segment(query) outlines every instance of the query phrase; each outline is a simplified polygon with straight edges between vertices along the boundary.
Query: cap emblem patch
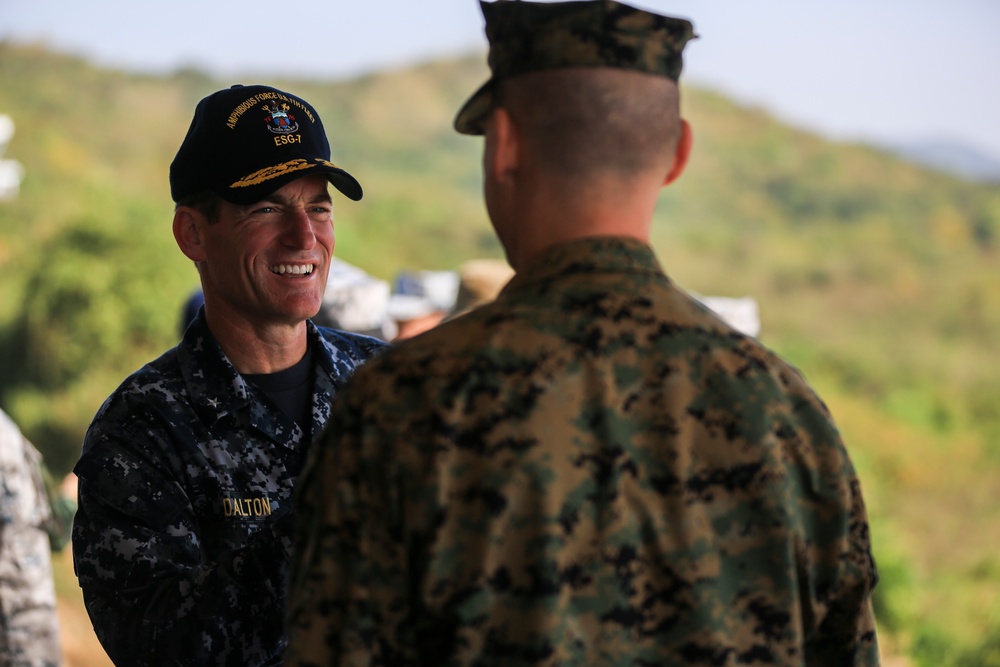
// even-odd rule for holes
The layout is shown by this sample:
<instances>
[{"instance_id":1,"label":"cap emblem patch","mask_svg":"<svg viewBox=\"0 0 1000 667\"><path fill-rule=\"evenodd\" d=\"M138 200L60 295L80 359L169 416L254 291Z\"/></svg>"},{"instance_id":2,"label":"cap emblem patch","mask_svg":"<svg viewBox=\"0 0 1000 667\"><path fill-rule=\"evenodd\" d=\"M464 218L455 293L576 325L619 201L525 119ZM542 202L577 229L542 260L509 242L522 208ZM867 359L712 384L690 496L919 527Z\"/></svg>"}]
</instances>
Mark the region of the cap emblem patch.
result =
<instances>
[{"instance_id":1,"label":"cap emblem patch","mask_svg":"<svg viewBox=\"0 0 1000 667\"><path fill-rule=\"evenodd\" d=\"M295 120L294 116L288 113L290 106L286 103L275 104L273 108L268 105L263 105L263 108L266 113L265 121L269 130L273 133L278 134L284 134L296 132L299 128L298 124Z\"/></svg>"}]
</instances>

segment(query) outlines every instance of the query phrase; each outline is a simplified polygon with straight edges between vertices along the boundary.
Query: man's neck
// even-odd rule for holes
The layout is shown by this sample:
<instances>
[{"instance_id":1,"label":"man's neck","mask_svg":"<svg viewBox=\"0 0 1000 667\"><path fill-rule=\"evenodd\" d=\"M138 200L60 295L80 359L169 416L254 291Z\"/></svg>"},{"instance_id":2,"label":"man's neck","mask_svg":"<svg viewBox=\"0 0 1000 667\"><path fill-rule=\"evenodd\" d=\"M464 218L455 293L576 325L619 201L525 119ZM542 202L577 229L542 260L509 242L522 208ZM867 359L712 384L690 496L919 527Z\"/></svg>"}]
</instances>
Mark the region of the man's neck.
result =
<instances>
[{"instance_id":1,"label":"man's neck","mask_svg":"<svg viewBox=\"0 0 1000 667\"><path fill-rule=\"evenodd\" d=\"M547 249L560 244L586 237L615 236L633 238L649 244L652 216L656 200L655 196L648 195L627 197L614 201L591 200L586 202L556 197L537 197L523 210L522 215L518 217L508 253L512 265L516 268L522 267Z\"/></svg>"},{"instance_id":2,"label":"man's neck","mask_svg":"<svg viewBox=\"0 0 1000 667\"><path fill-rule=\"evenodd\" d=\"M207 325L225 354L236 370L242 374L265 374L286 370L301 360L307 351L307 327L305 321L292 325L278 324L256 325L241 319L219 316L213 317L209 308L206 308Z\"/></svg>"}]
</instances>

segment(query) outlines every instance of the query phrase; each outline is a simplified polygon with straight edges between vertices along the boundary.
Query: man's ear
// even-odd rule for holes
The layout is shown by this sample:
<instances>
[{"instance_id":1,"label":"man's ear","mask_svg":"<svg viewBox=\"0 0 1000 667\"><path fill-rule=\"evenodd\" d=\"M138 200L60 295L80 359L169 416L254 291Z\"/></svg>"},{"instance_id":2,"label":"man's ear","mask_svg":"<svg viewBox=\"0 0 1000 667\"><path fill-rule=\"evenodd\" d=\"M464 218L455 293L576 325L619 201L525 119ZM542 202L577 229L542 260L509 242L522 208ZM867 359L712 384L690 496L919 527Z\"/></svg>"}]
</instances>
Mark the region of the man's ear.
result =
<instances>
[{"instance_id":1,"label":"man's ear","mask_svg":"<svg viewBox=\"0 0 1000 667\"><path fill-rule=\"evenodd\" d=\"M205 216L195 209L187 206L179 206L175 212L173 220L173 233L177 244L181 251L191 260L197 263L205 259L205 255L202 228L207 222Z\"/></svg>"},{"instance_id":2,"label":"man's ear","mask_svg":"<svg viewBox=\"0 0 1000 667\"><path fill-rule=\"evenodd\" d=\"M677 179L683 172L687 164L693 144L693 136L690 126L686 120L681 119L681 134L675 152L673 162L663 184L668 185Z\"/></svg>"},{"instance_id":3,"label":"man's ear","mask_svg":"<svg viewBox=\"0 0 1000 667\"><path fill-rule=\"evenodd\" d=\"M488 152L487 159L491 160L490 168L495 177L501 181L517 171L521 157L518 131L508 110L503 107L497 107L493 112L493 117L486 130L490 135L491 150Z\"/></svg>"}]
</instances>

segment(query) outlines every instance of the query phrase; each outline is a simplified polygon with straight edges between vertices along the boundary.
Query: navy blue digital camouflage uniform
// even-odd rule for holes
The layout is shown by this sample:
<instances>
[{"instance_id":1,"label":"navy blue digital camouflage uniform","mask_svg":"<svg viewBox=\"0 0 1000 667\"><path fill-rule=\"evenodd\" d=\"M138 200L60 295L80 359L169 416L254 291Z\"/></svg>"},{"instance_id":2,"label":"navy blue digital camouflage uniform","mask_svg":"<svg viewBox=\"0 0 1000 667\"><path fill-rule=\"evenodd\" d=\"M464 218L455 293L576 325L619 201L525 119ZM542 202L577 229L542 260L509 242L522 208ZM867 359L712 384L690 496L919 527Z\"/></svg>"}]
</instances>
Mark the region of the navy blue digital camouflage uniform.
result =
<instances>
[{"instance_id":1,"label":"navy blue digital camouflage uniform","mask_svg":"<svg viewBox=\"0 0 1000 667\"><path fill-rule=\"evenodd\" d=\"M344 665L592 666L877 665L879 660L870 596L877 579L859 481L829 412L796 370L754 339L738 332L671 282L647 245L634 239L603 236L553 246L521 269L494 302L387 351L357 371L336 401L331 428L313 450L299 486L299 526L289 599L289 667Z\"/></svg>"},{"instance_id":2,"label":"navy blue digital camouflage uniform","mask_svg":"<svg viewBox=\"0 0 1000 667\"><path fill-rule=\"evenodd\" d=\"M369 337L306 325L316 367L310 433L304 431L238 374L207 329L202 312L188 330L179 345L128 378L102 406L87 433L82 455L74 471L79 477L79 506L73 533L74 563L89 614L101 643L117 665L227 665L244 667L279 664L285 641L283 623L292 519L292 491L311 440L328 423L331 399L354 369L386 344Z\"/></svg>"}]
</instances>

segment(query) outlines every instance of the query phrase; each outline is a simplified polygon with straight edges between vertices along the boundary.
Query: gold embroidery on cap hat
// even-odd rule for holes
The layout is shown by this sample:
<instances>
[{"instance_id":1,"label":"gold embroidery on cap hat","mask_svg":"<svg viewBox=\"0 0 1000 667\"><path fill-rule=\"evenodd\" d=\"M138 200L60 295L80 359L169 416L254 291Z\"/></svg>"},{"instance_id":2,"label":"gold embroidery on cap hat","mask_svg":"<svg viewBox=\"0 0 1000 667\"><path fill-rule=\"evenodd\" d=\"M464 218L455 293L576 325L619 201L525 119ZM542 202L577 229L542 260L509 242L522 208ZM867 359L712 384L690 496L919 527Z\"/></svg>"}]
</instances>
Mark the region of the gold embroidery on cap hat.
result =
<instances>
[{"instance_id":1,"label":"gold embroidery on cap hat","mask_svg":"<svg viewBox=\"0 0 1000 667\"><path fill-rule=\"evenodd\" d=\"M310 163L304 159L296 159L287 162L262 169L249 175L230 185L231 188L250 187L285 174L311 168L316 165Z\"/></svg>"}]
</instances>

